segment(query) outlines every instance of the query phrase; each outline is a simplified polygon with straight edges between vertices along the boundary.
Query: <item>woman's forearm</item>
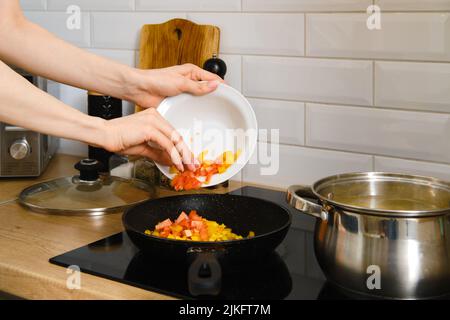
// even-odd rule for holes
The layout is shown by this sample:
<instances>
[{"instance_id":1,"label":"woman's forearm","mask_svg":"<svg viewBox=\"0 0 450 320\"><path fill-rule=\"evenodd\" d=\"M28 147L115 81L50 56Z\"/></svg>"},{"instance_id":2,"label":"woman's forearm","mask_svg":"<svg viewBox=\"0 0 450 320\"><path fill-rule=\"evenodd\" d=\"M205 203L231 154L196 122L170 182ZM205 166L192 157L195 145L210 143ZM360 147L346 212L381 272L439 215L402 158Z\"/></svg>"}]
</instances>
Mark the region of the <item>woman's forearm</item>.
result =
<instances>
[{"instance_id":1,"label":"woman's forearm","mask_svg":"<svg viewBox=\"0 0 450 320\"><path fill-rule=\"evenodd\" d=\"M0 29L0 59L6 62L23 68L31 72L56 81L74 86L107 94L123 99L129 99L132 94L131 89L125 86L137 76L137 70L105 58L98 56L67 43L35 24L30 22L23 17L18 6L17 10L12 6L9 13L6 9L2 14L9 18L2 17L4 22Z\"/></svg>"},{"instance_id":2,"label":"woman's forearm","mask_svg":"<svg viewBox=\"0 0 450 320\"><path fill-rule=\"evenodd\" d=\"M51 135L81 141L92 145L101 146L105 144L105 120L98 118L89 116L71 107L66 105L50 95L38 89L21 76L0 61L0 121L19 126Z\"/></svg>"}]
</instances>

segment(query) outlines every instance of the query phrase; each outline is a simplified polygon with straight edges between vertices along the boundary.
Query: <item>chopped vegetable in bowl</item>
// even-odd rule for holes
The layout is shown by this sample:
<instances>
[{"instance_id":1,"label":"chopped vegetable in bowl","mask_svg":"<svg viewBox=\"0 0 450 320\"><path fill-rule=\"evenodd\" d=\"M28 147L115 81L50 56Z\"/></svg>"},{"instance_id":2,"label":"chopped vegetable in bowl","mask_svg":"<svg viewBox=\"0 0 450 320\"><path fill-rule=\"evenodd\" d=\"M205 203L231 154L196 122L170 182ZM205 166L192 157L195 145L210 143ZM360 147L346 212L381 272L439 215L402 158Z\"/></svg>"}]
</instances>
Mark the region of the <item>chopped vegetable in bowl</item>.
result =
<instances>
[{"instance_id":1,"label":"chopped vegetable in bowl","mask_svg":"<svg viewBox=\"0 0 450 320\"><path fill-rule=\"evenodd\" d=\"M156 225L154 230L145 230L145 234L170 239L196 241L222 241L243 239L243 237L232 232L232 230L223 224L208 220L198 215L196 211L192 210L188 215L183 211L175 221L173 222L169 219L164 220ZM247 237L249 238L255 236L254 232L250 231Z\"/></svg>"},{"instance_id":2,"label":"chopped vegetable in bowl","mask_svg":"<svg viewBox=\"0 0 450 320\"><path fill-rule=\"evenodd\" d=\"M187 170L183 172L179 172L173 165L170 169L170 173L174 173L176 174L171 183L172 187L177 191L198 189L202 187L202 184L208 184L214 174L220 174L225 172L232 164L236 162L241 153L240 149L235 153L228 151L223 152L219 157L214 160L206 160L205 157L209 151L205 150L197 157L200 164L199 168L195 171L191 171Z\"/></svg>"}]
</instances>

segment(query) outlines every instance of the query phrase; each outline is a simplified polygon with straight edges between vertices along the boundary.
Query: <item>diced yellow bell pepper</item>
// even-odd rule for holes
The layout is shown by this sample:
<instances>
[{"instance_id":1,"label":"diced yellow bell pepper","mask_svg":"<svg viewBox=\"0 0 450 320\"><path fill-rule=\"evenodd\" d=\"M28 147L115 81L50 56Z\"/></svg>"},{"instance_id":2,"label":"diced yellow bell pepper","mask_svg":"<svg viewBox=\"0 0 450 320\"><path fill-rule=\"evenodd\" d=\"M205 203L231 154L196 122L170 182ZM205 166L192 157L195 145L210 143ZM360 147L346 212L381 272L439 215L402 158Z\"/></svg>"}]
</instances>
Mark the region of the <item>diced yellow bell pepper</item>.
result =
<instances>
[{"instance_id":1,"label":"diced yellow bell pepper","mask_svg":"<svg viewBox=\"0 0 450 320\"><path fill-rule=\"evenodd\" d=\"M224 165L222 165L218 167L218 172L219 174L223 173L227 170L228 166Z\"/></svg>"},{"instance_id":2,"label":"diced yellow bell pepper","mask_svg":"<svg viewBox=\"0 0 450 320\"><path fill-rule=\"evenodd\" d=\"M182 231L183 229L183 227L179 225L174 225L170 227L172 231L178 233Z\"/></svg>"},{"instance_id":3,"label":"diced yellow bell pepper","mask_svg":"<svg viewBox=\"0 0 450 320\"><path fill-rule=\"evenodd\" d=\"M206 149L200 153L198 157L199 162L202 163L205 161L205 157L208 153L208 150Z\"/></svg>"},{"instance_id":4,"label":"diced yellow bell pepper","mask_svg":"<svg viewBox=\"0 0 450 320\"><path fill-rule=\"evenodd\" d=\"M239 157L242 151L241 149L238 149L234 156L234 162L235 160L236 162Z\"/></svg>"},{"instance_id":5,"label":"diced yellow bell pepper","mask_svg":"<svg viewBox=\"0 0 450 320\"><path fill-rule=\"evenodd\" d=\"M234 162L234 155L232 151L225 151L222 156L222 163L228 165L232 165Z\"/></svg>"}]
</instances>

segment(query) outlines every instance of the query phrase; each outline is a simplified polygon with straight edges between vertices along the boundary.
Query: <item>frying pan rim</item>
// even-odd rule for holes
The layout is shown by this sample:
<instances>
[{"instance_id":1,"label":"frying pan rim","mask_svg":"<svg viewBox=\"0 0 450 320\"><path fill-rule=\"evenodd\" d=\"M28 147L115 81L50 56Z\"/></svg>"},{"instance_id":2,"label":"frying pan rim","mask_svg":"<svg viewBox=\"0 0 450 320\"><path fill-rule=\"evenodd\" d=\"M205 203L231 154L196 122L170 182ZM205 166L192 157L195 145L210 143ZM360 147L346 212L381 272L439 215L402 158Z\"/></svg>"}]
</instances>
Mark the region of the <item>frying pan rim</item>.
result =
<instances>
[{"instance_id":1,"label":"frying pan rim","mask_svg":"<svg viewBox=\"0 0 450 320\"><path fill-rule=\"evenodd\" d=\"M210 247L223 245L236 244L251 240L255 240L259 238L266 237L279 232L290 226L292 222L292 214L285 208L272 201L255 197L242 195L220 194L212 194L202 193L200 194L192 194L178 195L158 198L145 201L128 208L124 212L122 216L122 223L126 232L131 231L154 240L166 243L188 244L194 247L197 245L201 245L210 246ZM171 239L164 238L146 234L143 232L138 231L133 228L125 221L131 210L138 206L143 205L147 202L164 199L164 200L176 198L191 197L225 197L244 198L248 198L268 203L277 206L285 212L288 218L287 222L280 227L269 232L257 235L253 237L240 239L219 241L194 241Z\"/></svg>"}]
</instances>

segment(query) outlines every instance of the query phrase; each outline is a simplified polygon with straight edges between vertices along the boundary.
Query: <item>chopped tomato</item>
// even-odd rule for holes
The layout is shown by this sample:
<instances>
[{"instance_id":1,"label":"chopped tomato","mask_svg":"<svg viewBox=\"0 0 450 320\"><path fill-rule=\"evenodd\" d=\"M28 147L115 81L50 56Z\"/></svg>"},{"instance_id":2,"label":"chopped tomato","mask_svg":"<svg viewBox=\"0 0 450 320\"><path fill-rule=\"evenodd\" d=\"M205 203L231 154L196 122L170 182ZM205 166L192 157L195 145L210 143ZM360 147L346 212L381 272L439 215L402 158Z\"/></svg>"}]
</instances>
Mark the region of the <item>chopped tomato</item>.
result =
<instances>
[{"instance_id":1,"label":"chopped tomato","mask_svg":"<svg viewBox=\"0 0 450 320\"><path fill-rule=\"evenodd\" d=\"M198 215L196 210L191 210L188 217L189 217L189 219L197 221L201 221L203 219Z\"/></svg>"},{"instance_id":2,"label":"chopped tomato","mask_svg":"<svg viewBox=\"0 0 450 320\"><path fill-rule=\"evenodd\" d=\"M190 225L190 223L189 219L184 219L186 220L181 220L183 221L179 222L179 226L180 225L185 229L189 229Z\"/></svg>"},{"instance_id":3,"label":"chopped tomato","mask_svg":"<svg viewBox=\"0 0 450 320\"><path fill-rule=\"evenodd\" d=\"M235 153L228 151L223 152L215 161L207 160L204 158L209 151L205 150L196 158L199 160L200 164L199 168L194 171L189 171L179 172L173 165L170 169L169 172L177 175L172 179L171 186L177 191L198 189L202 187L202 182L197 178L205 177L204 183L206 184L210 183L212 176L218 173L220 174L225 172L237 159L241 153L241 149Z\"/></svg>"},{"instance_id":4,"label":"chopped tomato","mask_svg":"<svg viewBox=\"0 0 450 320\"><path fill-rule=\"evenodd\" d=\"M191 228L198 230L201 230L203 227L203 222L201 221L191 221Z\"/></svg>"},{"instance_id":5,"label":"chopped tomato","mask_svg":"<svg viewBox=\"0 0 450 320\"><path fill-rule=\"evenodd\" d=\"M148 235L171 239L197 241L221 241L238 239L242 239L243 237L233 233L231 229L222 224L205 219L198 214L196 210L191 210L188 215L183 211L173 223L169 218L157 224L154 231L146 230L144 233ZM252 237L256 234L250 230L248 237Z\"/></svg>"},{"instance_id":6,"label":"chopped tomato","mask_svg":"<svg viewBox=\"0 0 450 320\"><path fill-rule=\"evenodd\" d=\"M167 219L157 224L155 228L157 230L163 229L167 227L170 227L172 225L172 221L169 219Z\"/></svg>"},{"instance_id":7,"label":"chopped tomato","mask_svg":"<svg viewBox=\"0 0 450 320\"><path fill-rule=\"evenodd\" d=\"M186 214L183 210L177 219L176 219L175 223L178 224L184 220L188 219L189 218L187 214Z\"/></svg>"}]
</instances>

